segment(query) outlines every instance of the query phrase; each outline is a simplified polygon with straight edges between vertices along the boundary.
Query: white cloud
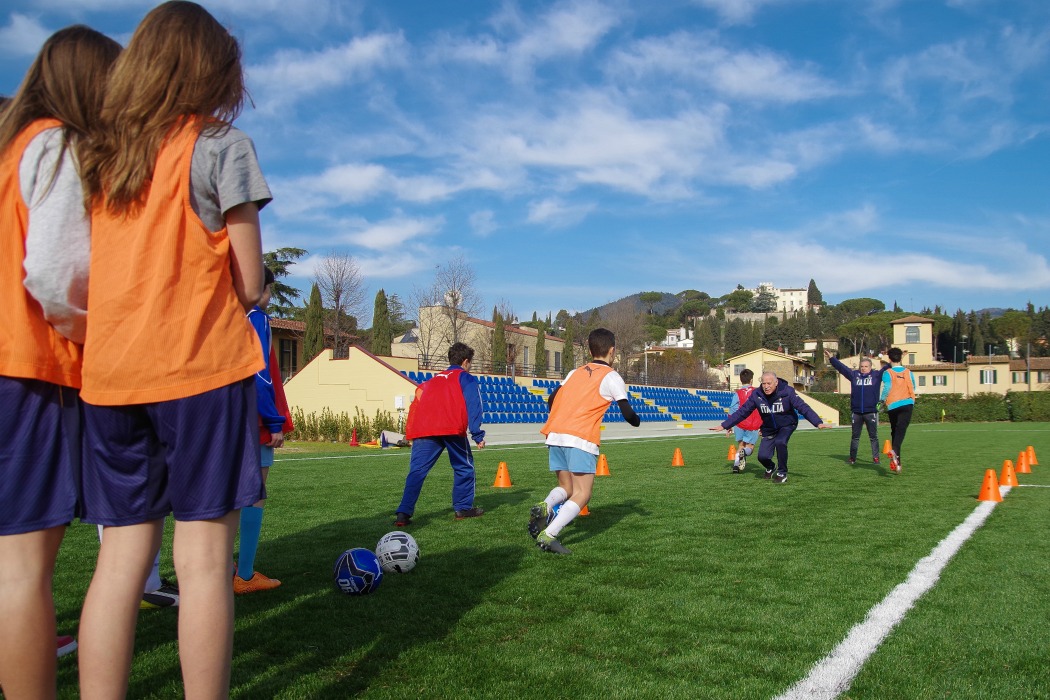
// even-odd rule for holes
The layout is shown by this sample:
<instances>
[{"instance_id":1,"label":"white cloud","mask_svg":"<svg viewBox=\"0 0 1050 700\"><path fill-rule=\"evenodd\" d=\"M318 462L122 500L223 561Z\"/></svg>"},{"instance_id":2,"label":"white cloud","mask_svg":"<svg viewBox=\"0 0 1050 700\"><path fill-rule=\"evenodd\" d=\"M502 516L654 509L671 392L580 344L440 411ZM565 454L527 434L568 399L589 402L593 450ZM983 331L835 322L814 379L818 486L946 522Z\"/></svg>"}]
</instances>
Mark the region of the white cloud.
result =
<instances>
[{"instance_id":1,"label":"white cloud","mask_svg":"<svg viewBox=\"0 0 1050 700\"><path fill-rule=\"evenodd\" d=\"M441 230L444 224L443 217L435 217L426 219L398 216L386 220L367 224L357 230L345 233L343 237L347 242L375 251L389 251L393 249L403 250L406 243L422 237L429 236Z\"/></svg>"},{"instance_id":2,"label":"white cloud","mask_svg":"<svg viewBox=\"0 0 1050 700\"><path fill-rule=\"evenodd\" d=\"M719 15L725 24L742 24L750 22L754 15L767 5L783 4L797 0L693 0L694 4L707 8Z\"/></svg>"},{"instance_id":3,"label":"white cloud","mask_svg":"<svg viewBox=\"0 0 1050 700\"><path fill-rule=\"evenodd\" d=\"M40 49L52 32L34 18L13 12L7 25L0 27L0 52L16 56L34 56Z\"/></svg>"},{"instance_id":4,"label":"white cloud","mask_svg":"<svg viewBox=\"0 0 1050 700\"><path fill-rule=\"evenodd\" d=\"M286 50L277 52L267 63L250 66L248 70L249 81L255 94L260 96L260 109L272 111L282 104L325 90L362 81L378 69L407 64L408 44L400 33L378 33L352 39L337 46L316 51Z\"/></svg>"},{"instance_id":5,"label":"white cloud","mask_svg":"<svg viewBox=\"0 0 1050 700\"><path fill-rule=\"evenodd\" d=\"M582 204L568 204L556 198L548 198L529 204L527 219L529 223L543 224L555 227L566 227L579 223L595 208L593 204L586 203Z\"/></svg>"},{"instance_id":6,"label":"white cloud","mask_svg":"<svg viewBox=\"0 0 1050 700\"><path fill-rule=\"evenodd\" d=\"M472 230L475 234L481 237L486 237L499 228L495 218L495 213L491 210L487 209L474 212L470 215L468 220Z\"/></svg>"},{"instance_id":7,"label":"white cloud","mask_svg":"<svg viewBox=\"0 0 1050 700\"><path fill-rule=\"evenodd\" d=\"M745 50L733 49L721 45L718 35L712 32L697 33L677 32L670 35L643 39L614 52L611 57L609 71L622 78L628 76L647 83L657 77L669 76L708 87L723 98L791 103L828 97L842 92L830 82L820 76L813 66L799 65L767 49L757 48Z\"/></svg>"}]
</instances>

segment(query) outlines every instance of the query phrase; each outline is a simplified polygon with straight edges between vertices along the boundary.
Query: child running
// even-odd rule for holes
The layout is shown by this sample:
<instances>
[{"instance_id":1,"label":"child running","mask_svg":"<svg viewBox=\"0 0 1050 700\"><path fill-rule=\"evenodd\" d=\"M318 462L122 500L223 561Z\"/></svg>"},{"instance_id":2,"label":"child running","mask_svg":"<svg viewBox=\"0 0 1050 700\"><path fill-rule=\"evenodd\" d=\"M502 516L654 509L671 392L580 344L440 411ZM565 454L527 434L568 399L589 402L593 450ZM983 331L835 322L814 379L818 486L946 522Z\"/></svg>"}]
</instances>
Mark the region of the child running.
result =
<instances>
[{"instance_id":1,"label":"child running","mask_svg":"<svg viewBox=\"0 0 1050 700\"><path fill-rule=\"evenodd\" d=\"M254 375L265 366L260 343L245 314L260 299L264 282L258 210L271 199L250 140L231 125L246 97L238 42L204 8L192 2L163 3L146 14L115 66L107 88L100 131L83 158L83 172L92 207L92 241L89 290L90 305L83 374L84 427L83 520L106 526L97 564L83 607L80 630L80 680L82 698L126 697L141 593L168 513L174 514L174 563L180 586L179 653L186 698L228 695L233 635L232 548L240 509L263 499Z\"/></svg>"},{"instance_id":2,"label":"child running","mask_svg":"<svg viewBox=\"0 0 1050 700\"><path fill-rule=\"evenodd\" d=\"M85 210L79 167L87 135L96 128L108 72L121 50L118 43L87 27L73 26L56 32L44 43L17 92L0 115L0 293L0 424L0 578L0 683L7 698L56 696L56 638L58 654L77 648L72 637L57 638L52 579L58 550L68 524L73 520L78 497L76 475L79 470L79 430L77 389L81 384L81 348L85 332L90 224Z\"/></svg>"},{"instance_id":3,"label":"child running","mask_svg":"<svg viewBox=\"0 0 1050 700\"><path fill-rule=\"evenodd\" d=\"M588 345L592 358L591 362L570 372L562 383L548 398L550 416L540 432L545 435L549 453L550 471L557 472L558 484L544 500L531 508L528 530L542 550L559 554L571 554L570 550L558 541L557 536L580 512L590 500L599 452L601 421L611 402L616 402L625 420L636 428L642 422L629 403L626 386L622 378L611 366L615 353L615 335L607 329L597 328L588 336ZM558 513L541 533L541 528L559 503Z\"/></svg>"},{"instance_id":4,"label":"child running","mask_svg":"<svg viewBox=\"0 0 1050 700\"><path fill-rule=\"evenodd\" d=\"M756 410L733 428L738 447L732 470L733 473L743 473L746 467L746 458L752 454L759 437L758 431L762 424L762 417L760 411ZM734 413L744 403L755 389L752 383L754 375L753 371L749 369L743 369L739 375L741 387L735 390L730 407L730 414Z\"/></svg>"}]
</instances>

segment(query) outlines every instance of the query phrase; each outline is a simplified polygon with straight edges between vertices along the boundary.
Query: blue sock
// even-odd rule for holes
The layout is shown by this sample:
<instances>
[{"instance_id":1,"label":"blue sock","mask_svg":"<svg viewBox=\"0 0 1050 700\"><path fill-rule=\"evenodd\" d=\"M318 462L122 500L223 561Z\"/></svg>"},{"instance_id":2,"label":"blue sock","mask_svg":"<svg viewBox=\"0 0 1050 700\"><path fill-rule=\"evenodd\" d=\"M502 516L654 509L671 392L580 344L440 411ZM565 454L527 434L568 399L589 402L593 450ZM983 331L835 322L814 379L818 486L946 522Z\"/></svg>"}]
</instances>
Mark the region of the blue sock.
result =
<instances>
[{"instance_id":1,"label":"blue sock","mask_svg":"<svg viewBox=\"0 0 1050 700\"><path fill-rule=\"evenodd\" d=\"M254 572L254 563L259 541L263 516L263 508L252 506L241 508L240 521L240 539L238 559L238 576L245 580L251 579Z\"/></svg>"}]
</instances>

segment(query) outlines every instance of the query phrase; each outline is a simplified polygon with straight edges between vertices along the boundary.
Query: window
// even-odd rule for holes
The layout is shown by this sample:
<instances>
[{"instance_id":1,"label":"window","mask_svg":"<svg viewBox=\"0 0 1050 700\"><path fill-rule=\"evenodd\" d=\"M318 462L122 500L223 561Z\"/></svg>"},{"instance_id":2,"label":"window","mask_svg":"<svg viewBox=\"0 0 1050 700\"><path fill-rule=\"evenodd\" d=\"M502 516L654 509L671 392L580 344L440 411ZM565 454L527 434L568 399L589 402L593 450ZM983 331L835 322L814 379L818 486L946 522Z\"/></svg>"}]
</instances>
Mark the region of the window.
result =
<instances>
[{"instance_id":1,"label":"window","mask_svg":"<svg viewBox=\"0 0 1050 700\"><path fill-rule=\"evenodd\" d=\"M524 346L523 351L523 364L527 366L529 363L529 348Z\"/></svg>"},{"instance_id":2,"label":"window","mask_svg":"<svg viewBox=\"0 0 1050 700\"><path fill-rule=\"evenodd\" d=\"M925 387L926 385L926 376L921 375L917 375L917 385L920 387Z\"/></svg>"},{"instance_id":3,"label":"window","mask_svg":"<svg viewBox=\"0 0 1050 700\"><path fill-rule=\"evenodd\" d=\"M1050 383L1050 371L1044 370L1038 370L1038 383Z\"/></svg>"},{"instance_id":4,"label":"window","mask_svg":"<svg viewBox=\"0 0 1050 700\"><path fill-rule=\"evenodd\" d=\"M987 384L997 384L997 370L993 369L983 369L980 373L980 384L984 385Z\"/></svg>"},{"instance_id":5,"label":"window","mask_svg":"<svg viewBox=\"0 0 1050 700\"><path fill-rule=\"evenodd\" d=\"M551 351L547 350L545 352L545 363L548 368L551 366Z\"/></svg>"},{"instance_id":6,"label":"window","mask_svg":"<svg viewBox=\"0 0 1050 700\"><path fill-rule=\"evenodd\" d=\"M561 372L562 366L562 353L555 351L555 363L554 368L556 372Z\"/></svg>"},{"instance_id":7,"label":"window","mask_svg":"<svg viewBox=\"0 0 1050 700\"><path fill-rule=\"evenodd\" d=\"M908 358L908 364L910 365L914 365L916 361L916 355L913 353L909 353Z\"/></svg>"},{"instance_id":8,"label":"window","mask_svg":"<svg viewBox=\"0 0 1050 700\"><path fill-rule=\"evenodd\" d=\"M935 386L947 386L947 375L934 375L932 384Z\"/></svg>"},{"instance_id":9,"label":"window","mask_svg":"<svg viewBox=\"0 0 1050 700\"><path fill-rule=\"evenodd\" d=\"M733 367L733 375L738 376L746 368L746 364L734 364Z\"/></svg>"},{"instance_id":10,"label":"window","mask_svg":"<svg viewBox=\"0 0 1050 700\"><path fill-rule=\"evenodd\" d=\"M297 373L298 351L296 340L283 338L279 340L278 363L282 381L286 380Z\"/></svg>"},{"instance_id":11,"label":"window","mask_svg":"<svg viewBox=\"0 0 1050 700\"><path fill-rule=\"evenodd\" d=\"M906 326L906 336L905 343L916 343L920 342L920 328L917 326Z\"/></svg>"},{"instance_id":12,"label":"window","mask_svg":"<svg viewBox=\"0 0 1050 700\"><path fill-rule=\"evenodd\" d=\"M1027 372L1023 371L1016 371L1011 373L1011 382L1014 384L1027 384L1028 381Z\"/></svg>"}]
</instances>

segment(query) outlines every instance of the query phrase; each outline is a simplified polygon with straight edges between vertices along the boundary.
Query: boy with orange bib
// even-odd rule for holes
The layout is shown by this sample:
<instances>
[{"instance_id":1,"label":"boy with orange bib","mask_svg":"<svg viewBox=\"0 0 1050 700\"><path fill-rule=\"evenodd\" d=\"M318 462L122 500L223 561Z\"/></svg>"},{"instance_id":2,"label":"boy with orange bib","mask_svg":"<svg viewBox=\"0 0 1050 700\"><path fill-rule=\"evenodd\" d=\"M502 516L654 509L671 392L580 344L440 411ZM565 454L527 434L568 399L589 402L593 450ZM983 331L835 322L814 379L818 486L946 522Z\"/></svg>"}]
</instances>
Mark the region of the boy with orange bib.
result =
<instances>
[{"instance_id":1,"label":"boy with orange bib","mask_svg":"<svg viewBox=\"0 0 1050 700\"><path fill-rule=\"evenodd\" d=\"M630 405L624 380L610 365L615 356L615 335L607 329L597 328L588 336L588 346L593 359L587 364L570 372L548 399L550 415L542 430L549 450L549 470L557 473L558 483L545 500L531 507L528 531L543 551L561 554L572 553L556 538L587 504L591 496L599 451L601 421L611 402L616 402L625 420L635 428L642 422ZM541 528L559 504L558 513L542 532Z\"/></svg>"},{"instance_id":2,"label":"boy with orange bib","mask_svg":"<svg viewBox=\"0 0 1050 700\"><path fill-rule=\"evenodd\" d=\"M916 397L914 375L902 365L903 351L899 348L893 347L887 352L891 366L884 371L881 393L881 400L888 410L891 434L890 470L895 473L901 473L901 451L906 432L911 419Z\"/></svg>"}]
</instances>

